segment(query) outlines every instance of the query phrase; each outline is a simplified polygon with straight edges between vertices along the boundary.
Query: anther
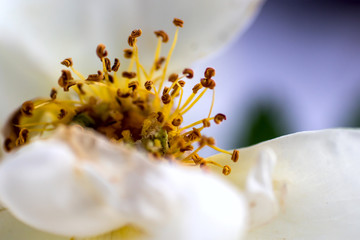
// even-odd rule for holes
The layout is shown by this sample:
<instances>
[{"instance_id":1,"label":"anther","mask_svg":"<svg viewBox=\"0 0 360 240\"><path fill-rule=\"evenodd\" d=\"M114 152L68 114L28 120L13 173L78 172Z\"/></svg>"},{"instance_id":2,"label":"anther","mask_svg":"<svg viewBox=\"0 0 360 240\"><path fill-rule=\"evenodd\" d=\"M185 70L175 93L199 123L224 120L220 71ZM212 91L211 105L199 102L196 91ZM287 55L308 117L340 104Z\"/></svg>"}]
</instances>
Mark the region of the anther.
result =
<instances>
[{"instance_id":1,"label":"anther","mask_svg":"<svg viewBox=\"0 0 360 240\"><path fill-rule=\"evenodd\" d=\"M193 93L196 94L197 94L197 93L202 87L202 85L200 84L196 84L192 89Z\"/></svg>"},{"instance_id":2,"label":"anther","mask_svg":"<svg viewBox=\"0 0 360 240\"><path fill-rule=\"evenodd\" d=\"M82 83L78 83L77 86L78 90L79 88L80 94L85 95L86 93L83 89L83 84Z\"/></svg>"},{"instance_id":3,"label":"anther","mask_svg":"<svg viewBox=\"0 0 360 240\"><path fill-rule=\"evenodd\" d=\"M197 166L198 165L202 162L203 162L204 158L200 157L197 153L195 154L190 158L194 161L194 162Z\"/></svg>"},{"instance_id":4,"label":"anther","mask_svg":"<svg viewBox=\"0 0 360 240\"><path fill-rule=\"evenodd\" d=\"M169 89L170 88L165 86L162 93L164 95L168 93Z\"/></svg>"},{"instance_id":5,"label":"anther","mask_svg":"<svg viewBox=\"0 0 360 240\"><path fill-rule=\"evenodd\" d=\"M135 39L136 40L134 37L130 36L128 38L128 42L129 46L133 47L135 43Z\"/></svg>"},{"instance_id":6,"label":"anther","mask_svg":"<svg viewBox=\"0 0 360 240\"><path fill-rule=\"evenodd\" d=\"M101 59L107 56L108 52L104 49L106 48L104 44L99 44L96 49L96 52L97 56Z\"/></svg>"},{"instance_id":7,"label":"anther","mask_svg":"<svg viewBox=\"0 0 360 240\"><path fill-rule=\"evenodd\" d=\"M159 123L163 123L165 117L163 113L161 112L157 112L157 118L156 118Z\"/></svg>"},{"instance_id":8,"label":"anther","mask_svg":"<svg viewBox=\"0 0 360 240\"><path fill-rule=\"evenodd\" d=\"M33 114L34 107L34 103L31 101L27 101L23 103L21 109L21 113L26 116L29 117L31 117Z\"/></svg>"},{"instance_id":9,"label":"anther","mask_svg":"<svg viewBox=\"0 0 360 240\"><path fill-rule=\"evenodd\" d=\"M162 95L161 99L164 104L169 104L171 102L171 98L170 94L167 93L167 94Z\"/></svg>"},{"instance_id":10,"label":"anther","mask_svg":"<svg viewBox=\"0 0 360 240\"><path fill-rule=\"evenodd\" d=\"M228 175L231 173L231 169L230 166L226 165L223 167L223 169L222 173L227 176Z\"/></svg>"},{"instance_id":11,"label":"anther","mask_svg":"<svg viewBox=\"0 0 360 240\"><path fill-rule=\"evenodd\" d=\"M61 64L67 67L69 67L73 66L73 63L72 58L67 58L61 62Z\"/></svg>"},{"instance_id":12,"label":"anther","mask_svg":"<svg viewBox=\"0 0 360 240\"><path fill-rule=\"evenodd\" d=\"M195 148L191 145L188 145L182 148L180 148L180 151L183 152L187 151L191 151Z\"/></svg>"},{"instance_id":13,"label":"anther","mask_svg":"<svg viewBox=\"0 0 360 240\"><path fill-rule=\"evenodd\" d=\"M195 128L193 128L193 130L186 135L184 139L187 141L193 141L197 139L201 138L201 134L199 130Z\"/></svg>"},{"instance_id":14,"label":"anther","mask_svg":"<svg viewBox=\"0 0 360 240\"><path fill-rule=\"evenodd\" d=\"M145 89L149 91L151 91L153 85L153 81L146 81L144 85Z\"/></svg>"},{"instance_id":15,"label":"anther","mask_svg":"<svg viewBox=\"0 0 360 240\"><path fill-rule=\"evenodd\" d=\"M160 57L155 63L155 69L158 70L162 67L161 66L165 61L166 60L165 57Z\"/></svg>"},{"instance_id":16,"label":"anther","mask_svg":"<svg viewBox=\"0 0 360 240\"><path fill-rule=\"evenodd\" d=\"M202 121L204 128L210 127L210 125L211 125L209 120L207 119L203 119Z\"/></svg>"},{"instance_id":17,"label":"anther","mask_svg":"<svg viewBox=\"0 0 360 240\"><path fill-rule=\"evenodd\" d=\"M214 122L217 124L219 124L223 121L226 120L226 115L222 114L223 113L219 113L217 114L216 114L214 118Z\"/></svg>"},{"instance_id":18,"label":"anther","mask_svg":"<svg viewBox=\"0 0 360 240\"><path fill-rule=\"evenodd\" d=\"M24 128L20 130L18 139L16 141L16 145L21 145L27 142L29 135L29 130L25 128Z\"/></svg>"},{"instance_id":19,"label":"anther","mask_svg":"<svg viewBox=\"0 0 360 240\"><path fill-rule=\"evenodd\" d=\"M169 76L168 81L171 82L175 82L178 78L178 74L174 73L173 73Z\"/></svg>"},{"instance_id":20,"label":"anther","mask_svg":"<svg viewBox=\"0 0 360 240\"><path fill-rule=\"evenodd\" d=\"M156 31L154 32L157 37L161 37L162 38L162 42L164 43L168 42L169 38L167 34L167 33L162 30L158 30L160 31Z\"/></svg>"},{"instance_id":21,"label":"anther","mask_svg":"<svg viewBox=\"0 0 360 240\"><path fill-rule=\"evenodd\" d=\"M124 57L128 59L132 58L133 52L133 50L131 49L126 49L122 50L124 51Z\"/></svg>"},{"instance_id":22,"label":"anther","mask_svg":"<svg viewBox=\"0 0 360 240\"><path fill-rule=\"evenodd\" d=\"M113 76L109 74L108 76L109 80L110 83L114 83L114 77Z\"/></svg>"},{"instance_id":23,"label":"anther","mask_svg":"<svg viewBox=\"0 0 360 240\"><path fill-rule=\"evenodd\" d=\"M107 58L104 58L105 63L105 67L107 71L107 72L111 72L112 68L111 70L111 64L109 58L105 57Z\"/></svg>"},{"instance_id":24,"label":"anther","mask_svg":"<svg viewBox=\"0 0 360 240\"><path fill-rule=\"evenodd\" d=\"M200 81L201 85L206 88L213 89L215 88L216 84L214 80L213 79L203 78Z\"/></svg>"},{"instance_id":25,"label":"anther","mask_svg":"<svg viewBox=\"0 0 360 240\"><path fill-rule=\"evenodd\" d=\"M181 27L182 29L184 22L184 21L180 19L176 18L173 19L173 24L178 27Z\"/></svg>"},{"instance_id":26,"label":"anther","mask_svg":"<svg viewBox=\"0 0 360 240\"><path fill-rule=\"evenodd\" d=\"M97 74L90 74L86 80L87 81L99 82L99 81L103 80L104 77L102 72L100 71L98 71Z\"/></svg>"},{"instance_id":27,"label":"anther","mask_svg":"<svg viewBox=\"0 0 360 240\"><path fill-rule=\"evenodd\" d=\"M172 125L168 123L165 123L163 127L162 127L165 131L169 132L174 131L174 129Z\"/></svg>"},{"instance_id":28,"label":"anther","mask_svg":"<svg viewBox=\"0 0 360 240\"><path fill-rule=\"evenodd\" d=\"M210 67L206 68L206 69L204 73L205 78L210 79L214 76L215 76L215 69Z\"/></svg>"},{"instance_id":29,"label":"anther","mask_svg":"<svg viewBox=\"0 0 360 240\"><path fill-rule=\"evenodd\" d=\"M9 152L14 148L14 144L12 140L10 138L6 138L4 142L4 149L8 152Z\"/></svg>"},{"instance_id":30,"label":"anther","mask_svg":"<svg viewBox=\"0 0 360 240\"><path fill-rule=\"evenodd\" d=\"M117 72L120 66L120 62L118 58L115 58L114 61L114 65L113 63L112 70L115 72Z\"/></svg>"},{"instance_id":31,"label":"anther","mask_svg":"<svg viewBox=\"0 0 360 240\"><path fill-rule=\"evenodd\" d=\"M62 73L58 81L59 86L65 88L70 84L70 80L73 80L71 73L69 70L62 70Z\"/></svg>"},{"instance_id":32,"label":"anther","mask_svg":"<svg viewBox=\"0 0 360 240\"><path fill-rule=\"evenodd\" d=\"M50 94L50 98L53 100L55 100L57 96L57 90L54 88L52 88Z\"/></svg>"},{"instance_id":33,"label":"anther","mask_svg":"<svg viewBox=\"0 0 360 240\"><path fill-rule=\"evenodd\" d=\"M60 120L64 118L66 116L67 112L65 109L60 109L60 113L58 114L57 118Z\"/></svg>"},{"instance_id":34,"label":"anther","mask_svg":"<svg viewBox=\"0 0 360 240\"><path fill-rule=\"evenodd\" d=\"M194 74L193 70L189 68L185 68L182 73L187 77L185 78L192 79L194 75Z\"/></svg>"},{"instance_id":35,"label":"anther","mask_svg":"<svg viewBox=\"0 0 360 240\"><path fill-rule=\"evenodd\" d=\"M232 154L231 159L233 162L237 162L239 158L239 151L238 150L234 150Z\"/></svg>"},{"instance_id":36,"label":"anther","mask_svg":"<svg viewBox=\"0 0 360 240\"><path fill-rule=\"evenodd\" d=\"M136 29L132 31L130 36L134 38L140 37L142 33L142 30L140 29Z\"/></svg>"},{"instance_id":37,"label":"anther","mask_svg":"<svg viewBox=\"0 0 360 240\"><path fill-rule=\"evenodd\" d=\"M122 71L122 76L125 78L131 79L136 77L136 73L134 72L130 72L124 71L123 73Z\"/></svg>"},{"instance_id":38,"label":"anther","mask_svg":"<svg viewBox=\"0 0 360 240\"><path fill-rule=\"evenodd\" d=\"M128 84L128 88L129 88L133 89L131 90L134 91L138 88L139 84L139 82L137 81L133 81Z\"/></svg>"},{"instance_id":39,"label":"anther","mask_svg":"<svg viewBox=\"0 0 360 240\"><path fill-rule=\"evenodd\" d=\"M180 115L179 115L173 119L172 124L172 125L176 127L180 126L183 120L182 116Z\"/></svg>"},{"instance_id":40,"label":"anther","mask_svg":"<svg viewBox=\"0 0 360 240\"><path fill-rule=\"evenodd\" d=\"M184 87L185 85L185 81L181 80L179 80L178 83L181 87Z\"/></svg>"}]
</instances>

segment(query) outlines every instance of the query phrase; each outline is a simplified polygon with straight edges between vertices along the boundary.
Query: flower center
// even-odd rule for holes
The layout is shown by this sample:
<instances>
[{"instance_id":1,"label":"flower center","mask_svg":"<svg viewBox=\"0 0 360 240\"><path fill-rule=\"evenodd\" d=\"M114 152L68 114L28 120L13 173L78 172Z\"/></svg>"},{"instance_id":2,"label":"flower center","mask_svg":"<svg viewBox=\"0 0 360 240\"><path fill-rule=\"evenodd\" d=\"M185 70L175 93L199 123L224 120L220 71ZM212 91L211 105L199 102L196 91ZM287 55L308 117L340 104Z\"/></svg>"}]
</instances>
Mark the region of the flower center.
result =
<instances>
[{"instance_id":1,"label":"flower center","mask_svg":"<svg viewBox=\"0 0 360 240\"><path fill-rule=\"evenodd\" d=\"M202 135L202 131L210 126L212 121L218 124L227 118L223 113L212 115L216 82L212 79L215 75L215 69L207 68L201 81L195 84L190 95L185 100L183 87L194 75L193 70L185 68L181 74L172 73L168 74L167 69L176 43L179 30L183 25L183 21L179 19L173 19L176 30L171 47L166 57L160 57L161 45L169 41L169 36L162 30L154 32L158 40L154 61L150 71L146 71L139 59L137 42L142 33L140 29L132 31L128 39L128 43L131 48L124 50L124 58L129 60L129 66L119 74L120 62L117 58L111 63L104 45L100 43L97 47L96 52L102 64L102 70L85 77L74 68L72 59L68 58L60 63L71 70L63 70L58 82L58 88L53 88L48 99L36 99L24 102L19 110L15 113L10 121L4 147L8 151L27 143L32 139L50 133L60 125L66 125L77 124L86 128L91 128L104 135L113 142L126 144L142 148L156 157L163 159L173 160L188 165L198 165L204 168L209 164L221 167L224 174L228 175L231 170L229 166L223 166L217 163L200 157L198 153L203 147L207 146L230 155L233 162L238 160L238 151L229 152L216 147L214 139ZM208 90L214 92L208 116L187 126L182 126L184 116Z\"/></svg>"}]
</instances>

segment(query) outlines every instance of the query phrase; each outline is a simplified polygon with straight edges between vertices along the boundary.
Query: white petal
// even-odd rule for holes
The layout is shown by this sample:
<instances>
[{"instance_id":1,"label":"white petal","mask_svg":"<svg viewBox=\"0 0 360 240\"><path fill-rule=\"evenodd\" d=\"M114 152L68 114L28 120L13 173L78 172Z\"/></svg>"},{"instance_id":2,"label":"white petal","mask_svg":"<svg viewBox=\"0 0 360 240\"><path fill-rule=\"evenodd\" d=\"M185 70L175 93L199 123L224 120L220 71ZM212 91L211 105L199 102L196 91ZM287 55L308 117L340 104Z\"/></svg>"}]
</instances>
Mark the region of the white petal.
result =
<instances>
[{"instance_id":1,"label":"white petal","mask_svg":"<svg viewBox=\"0 0 360 240\"><path fill-rule=\"evenodd\" d=\"M246 206L242 197L234 188L212 175L163 163L156 163L147 158L145 154L116 145L93 133L75 127L65 128L59 129L54 137L33 142L7 157L0 167L0 200L18 219L40 230L66 236L93 236L108 232L129 224L144 230L150 239L168 239L173 235L172 239L217 239L221 236L225 236L229 239L239 239L246 228Z\"/></svg>"},{"instance_id":2,"label":"white petal","mask_svg":"<svg viewBox=\"0 0 360 240\"><path fill-rule=\"evenodd\" d=\"M268 224L260 227L250 233L248 239L312 239L356 239L360 233L360 182L359 178L360 160L360 130L344 129L318 131L299 133L283 137L240 150L240 157L238 163L230 165L234 168L230 178L240 187L244 185L247 173L250 167L256 160L259 151L265 148L273 150L277 158L277 163L273 175L274 187L286 189L284 199L279 198L282 210L278 216ZM224 156L217 156L217 160L225 160Z\"/></svg>"},{"instance_id":3,"label":"white petal","mask_svg":"<svg viewBox=\"0 0 360 240\"><path fill-rule=\"evenodd\" d=\"M256 161L255 166L251 169L246 181L246 190L245 188L246 195L250 208L250 229L260 225L266 223L278 214L279 207L278 202L273 190L272 175L273 170L276 163L276 157L274 153L271 149L263 149L259 154L258 160Z\"/></svg>"}]
</instances>

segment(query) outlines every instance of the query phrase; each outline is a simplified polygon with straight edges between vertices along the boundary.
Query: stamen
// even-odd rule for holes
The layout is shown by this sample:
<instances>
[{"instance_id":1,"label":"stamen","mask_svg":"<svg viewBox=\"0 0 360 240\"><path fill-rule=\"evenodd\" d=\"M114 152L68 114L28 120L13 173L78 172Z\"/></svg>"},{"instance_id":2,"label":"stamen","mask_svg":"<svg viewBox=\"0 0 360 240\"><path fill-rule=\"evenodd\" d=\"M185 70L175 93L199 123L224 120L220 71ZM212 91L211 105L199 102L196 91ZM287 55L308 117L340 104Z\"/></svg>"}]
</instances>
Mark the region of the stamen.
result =
<instances>
[{"instance_id":1,"label":"stamen","mask_svg":"<svg viewBox=\"0 0 360 240\"><path fill-rule=\"evenodd\" d=\"M73 65L73 63L72 58L67 58L61 62L61 64L67 67L72 67Z\"/></svg>"},{"instance_id":2,"label":"stamen","mask_svg":"<svg viewBox=\"0 0 360 240\"><path fill-rule=\"evenodd\" d=\"M176 18L173 19L173 24L178 27L181 27L182 29L184 22L184 21L180 19Z\"/></svg>"},{"instance_id":3,"label":"stamen","mask_svg":"<svg viewBox=\"0 0 360 240\"><path fill-rule=\"evenodd\" d=\"M104 49L106 48L104 44L99 44L97 47L96 52L97 56L101 59L107 56L108 54L108 52Z\"/></svg>"},{"instance_id":4,"label":"stamen","mask_svg":"<svg viewBox=\"0 0 360 240\"><path fill-rule=\"evenodd\" d=\"M226 120L226 115L219 113L215 115L214 121L216 124L220 124L222 121Z\"/></svg>"},{"instance_id":5,"label":"stamen","mask_svg":"<svg viewBox=\"0 0 360 240\"><path fill-rule=\"evenodd\" d=\"M193 70L189 68L185 68L182 73L187 77L185 78L192 79L194 75L194 74Z\"/></svg>"},{"instance_id":6,"label":"stamen","mask_svg":"<svg viewBox=\"0 0 360 240\"><path fill-rule=\"evenodd\" d=\"M53 100L55 100L57 96L57 90L54 88L53 87L50 93L50 98Z\"/></svg>"},{"instance_id":7,"label":"stamen","mask_svg":"<svg viewBox=\"0 0 360 240\"><path fill-rule=\"evenodd\" d=\"M34 103L31 101L27 101L23 103L21 108L21 112L24 116L31 117L33 114L34 107Z\"/></svg>"},{"instance_id":8,"label":"stamen","mask_svg":"<svg viewBox=\"0 0 360 240\"><path fill-rule=\"evenodd\" d=\"M134 72L130 72L124 71L123 73L122 71L122 76L125 78L132 79L136 77L136 73Z\"/></svg>"},{"instance_id":9,"label":"stamen","mask_svg":"<svg viewBox=\"0 0 360 240\"><path fill-rule=\"evenodd\" d=\"M131 49L124 49L124 57L128 59L132 58L133 54L133 50Z\"/></svg>"},{"instance_id":10,"label":"stamen","mask_svg":"<svg viewBox=\"0 0 360 240\"><path fill-rule=\"evenodd\" d=\"M162 42L165 43L167 43L169 39L168 35L167 34L167 33L162 30L158 30L160 31L156 31L154 32L157 37L161 37L162 38Z\"/></svg>"}]
</instances>

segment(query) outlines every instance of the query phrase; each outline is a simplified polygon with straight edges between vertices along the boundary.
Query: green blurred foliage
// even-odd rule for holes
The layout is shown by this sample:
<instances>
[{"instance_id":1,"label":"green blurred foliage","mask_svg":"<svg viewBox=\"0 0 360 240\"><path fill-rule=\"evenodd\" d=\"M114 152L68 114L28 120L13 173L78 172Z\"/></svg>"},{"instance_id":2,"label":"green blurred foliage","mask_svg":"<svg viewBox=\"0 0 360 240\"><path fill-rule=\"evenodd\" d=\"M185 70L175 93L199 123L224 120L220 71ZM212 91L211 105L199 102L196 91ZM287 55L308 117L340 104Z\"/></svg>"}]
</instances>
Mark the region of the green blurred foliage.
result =
<instances>
[{"instance_id":1,"label":"green blurred foliage","mask_svg":"<svg viewBox=\"0 0 360 240\"><path fill-rule=\"evenodd\" d=\"M281 110L281 106L272 101L266 100L268 101L261 101L254 104L249 110L247 120L245 123L245 130L242 132L246 133L241 135L238 141L240 144L240 146L247 146L252 145L287 134L289 131L289 125L284 114Z\"/></svg>"}]
</instances>

